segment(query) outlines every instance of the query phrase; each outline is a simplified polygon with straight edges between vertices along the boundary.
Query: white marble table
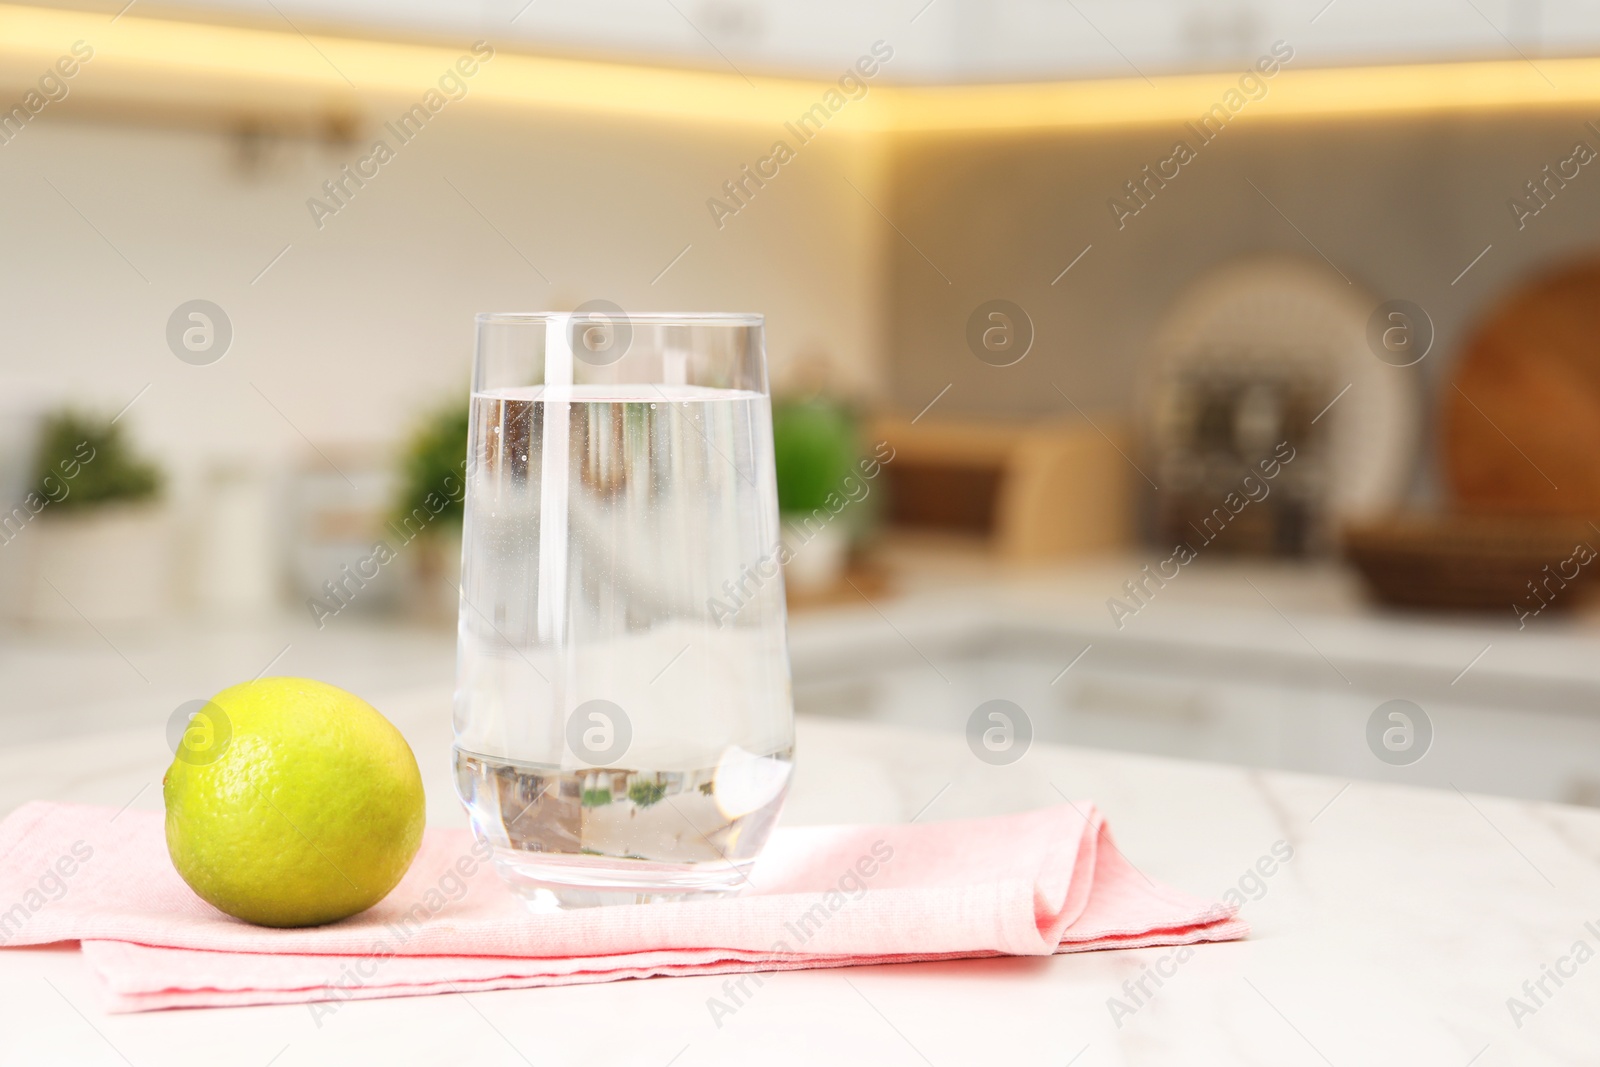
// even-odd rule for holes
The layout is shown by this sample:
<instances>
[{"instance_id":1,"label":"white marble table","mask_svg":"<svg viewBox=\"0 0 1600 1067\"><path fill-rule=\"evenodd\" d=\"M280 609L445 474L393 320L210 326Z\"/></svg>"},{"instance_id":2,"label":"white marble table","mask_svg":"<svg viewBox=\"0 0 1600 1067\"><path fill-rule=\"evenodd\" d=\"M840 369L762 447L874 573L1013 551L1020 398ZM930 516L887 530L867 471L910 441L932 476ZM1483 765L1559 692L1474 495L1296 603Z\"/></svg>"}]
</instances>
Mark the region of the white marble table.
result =
<instances>
[{"instance_id":1,"label":"white marble table","mask_svg":"<svg viewBox=\"0 0 1600 1067\"><path fill-rule=\"evenodd\" d=\"M960 735L803 720L789 822L892 821L997 813L1087 796L1102 805L1124 852L1151 876L1200 894L1244 888L1254 935L1245 942L1203 946L1174 970L1170 949L778 974L719 1028L706 1007L722 980L700 977L347 1004L319 1027L304 1005L108 1016L95 1009L89 977L72 947L0 950L0 1064L188 1064L291 1067L304 1064L639 1065L867 1063L886 1065L1044 1064L1107 1067L1118 1064L1437 1065L1444 1067L1595 1063L1600 1057L1600 961L1559 963L1580 939L1599 951L1600 869L1600 812L1394 785L1266 772L1038 744L1014 766L993 768L973 758ZM34 797L155 808L168 754L157 722L140 728L13 745L0 754L0 813ZM459 826L464 820L447 784L448 692L437 690L375 700L408 734L426 771L430 822ZM1571 973L1517 1025L1506 1003L1557 963ZM1134 1005L1123 985L1156 966L1172 975L1131 1013L1113 1017L1110 998ZM1266 864L1279 841L1293 848L1292 860Z\"/></svg>"}]
</instances>

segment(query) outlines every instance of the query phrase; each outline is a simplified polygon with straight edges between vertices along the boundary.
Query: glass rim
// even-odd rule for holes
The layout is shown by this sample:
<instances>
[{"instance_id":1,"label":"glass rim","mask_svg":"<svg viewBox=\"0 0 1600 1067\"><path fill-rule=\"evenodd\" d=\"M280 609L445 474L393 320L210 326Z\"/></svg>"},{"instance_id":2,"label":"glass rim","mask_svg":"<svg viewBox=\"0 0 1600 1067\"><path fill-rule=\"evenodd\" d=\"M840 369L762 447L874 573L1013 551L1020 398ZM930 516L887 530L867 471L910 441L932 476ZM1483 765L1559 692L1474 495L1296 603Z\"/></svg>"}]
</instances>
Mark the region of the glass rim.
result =
<instances>
[{"instance_id":1,"label":"glass rim","mask_svg":"<svg viewBox=\"0 0 1600 1067\"><path fill-rule=\"evenodd\" d=\"M764 327L764 314L755 312L622 312L623 320L635 324L658 325L711 325ZM478 312L475 317L476 323L482 325L523 325L544 324L558 317L581 314L577 312L541 312ZM581 312L584 317L608 318L604 311Z\"/></svg>"}]
</instances>

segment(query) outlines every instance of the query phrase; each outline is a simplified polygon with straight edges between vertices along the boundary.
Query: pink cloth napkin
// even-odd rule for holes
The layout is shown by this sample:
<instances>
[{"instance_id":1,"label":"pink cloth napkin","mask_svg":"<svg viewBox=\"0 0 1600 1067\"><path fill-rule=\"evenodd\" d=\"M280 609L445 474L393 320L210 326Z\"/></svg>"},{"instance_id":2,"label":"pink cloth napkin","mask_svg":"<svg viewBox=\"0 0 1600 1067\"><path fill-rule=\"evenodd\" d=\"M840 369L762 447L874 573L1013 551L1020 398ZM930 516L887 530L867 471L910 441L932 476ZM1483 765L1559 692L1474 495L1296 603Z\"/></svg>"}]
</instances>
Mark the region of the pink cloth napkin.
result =
<instances>
[{"instance_id":1,"label":"pink cloth napkin","mask_svg":"<svg viewBox=\"0 0 1600 1067\"><path fill-rule=\"evenodd\" d=\"M0 910L0 946L78 941L112 1011L291 1002L339 1002L350 999L610 981L623 978L776 970L1006 955L1029 955L1237 939L1249 931L1232 906L1202 900L1147 880L1115 847L1102 817L1091 804L1065 805L1002 817L928 824L778 829L750 877L751 887L733 899L534 914L504 885L468 831L432 829L405 879L383 902L363 914L320 928L284 930L252 926L220 913L189 891L169 862L160 813L39 802L23 806L0 823Z\"/></svg>"}]
</instances>

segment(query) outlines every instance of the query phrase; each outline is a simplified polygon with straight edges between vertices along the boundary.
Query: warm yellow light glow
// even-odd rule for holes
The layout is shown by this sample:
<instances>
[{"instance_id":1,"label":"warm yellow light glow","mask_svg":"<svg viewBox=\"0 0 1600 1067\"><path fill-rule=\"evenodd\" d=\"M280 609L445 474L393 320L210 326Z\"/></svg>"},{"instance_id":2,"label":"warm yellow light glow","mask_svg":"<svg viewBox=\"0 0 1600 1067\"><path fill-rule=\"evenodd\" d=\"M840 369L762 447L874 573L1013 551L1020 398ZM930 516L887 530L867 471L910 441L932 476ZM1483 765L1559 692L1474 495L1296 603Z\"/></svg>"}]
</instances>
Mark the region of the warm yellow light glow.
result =
<instances>
[{"instance_id":1,"label":"warm yellow light glow","mask_svg":"<svg viewBox=\"0 0 1600 1067\"><path fill-rule=\"evenodd\" d=\"M1600 59L1540 60L1537 68L1522 60L1325 69L1283 69L1272 79L1261 79L1265 92L1259 99L1248 99L1239 110L1242 118L1295 118L1445 112L1600 107ZM897 130L942 130L1113 126L1196 121L1233 89L1238 89L1241 72L1155 77L1149 83L1139 78L1035 84L902 88L894 90L892 125Z\"/></svg>"},{"instance_id":2,"label":"warm yellow light glow","mask_svg":"<svg viewBox=\"0 0 1600 1067\"><path fill-rule=\"evenodd\" d=\"M0 103L7 107L78 39L89 42L96 56L70 84L74 95L129 105L349 109L389 101L417 102L467 49L403 43L148 18L0 4ZM881 84L828 119L828 128L870 133L1053 129L1180 123L1200 118L1236 84L1238 75L1214 74L1037 83L900 88ZM782 137L782 128L821 100L831 83L536 57L501 48L467 84L471 98L507 106L635 118L765 127ZM1595 107L1600 118L1600 59L1540 59L1537 67L1523 60L1336 69L1283 69L1243 111L1249 119Z\"/></svg>"}]
</instances>

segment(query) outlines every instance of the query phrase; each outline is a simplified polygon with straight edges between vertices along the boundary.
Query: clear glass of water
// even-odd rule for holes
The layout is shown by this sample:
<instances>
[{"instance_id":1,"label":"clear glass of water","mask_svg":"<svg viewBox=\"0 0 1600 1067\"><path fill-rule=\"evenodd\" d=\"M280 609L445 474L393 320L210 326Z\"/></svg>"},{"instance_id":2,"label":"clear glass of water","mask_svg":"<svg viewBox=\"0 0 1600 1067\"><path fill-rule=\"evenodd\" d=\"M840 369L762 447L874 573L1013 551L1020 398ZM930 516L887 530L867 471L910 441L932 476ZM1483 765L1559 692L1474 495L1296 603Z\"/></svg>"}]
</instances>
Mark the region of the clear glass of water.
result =
<instances>
[{"instance_id":1,"label":"clear glass of water","mask_svg":"<svg viewBox=\"0 0 1600 1067\"><path fill-rule=\"evenodd\" d=\"M570 314L479 314L471 409L454 724L455 783L477 834L495 845L498 870L530 903L560 907L686 899L738 892L775 823L790 781L794 729L762 316L738 314L633 315L608 305Z\"/></svg>"}]
</instances>

